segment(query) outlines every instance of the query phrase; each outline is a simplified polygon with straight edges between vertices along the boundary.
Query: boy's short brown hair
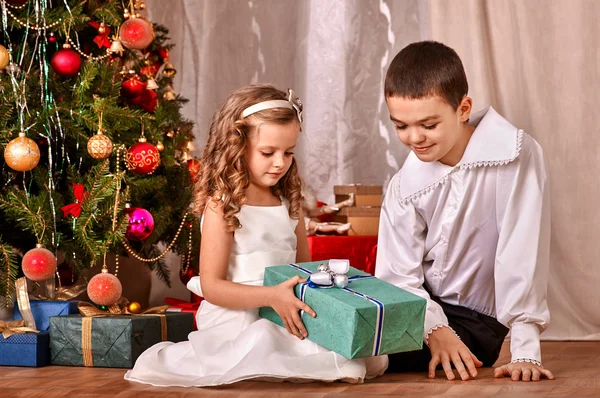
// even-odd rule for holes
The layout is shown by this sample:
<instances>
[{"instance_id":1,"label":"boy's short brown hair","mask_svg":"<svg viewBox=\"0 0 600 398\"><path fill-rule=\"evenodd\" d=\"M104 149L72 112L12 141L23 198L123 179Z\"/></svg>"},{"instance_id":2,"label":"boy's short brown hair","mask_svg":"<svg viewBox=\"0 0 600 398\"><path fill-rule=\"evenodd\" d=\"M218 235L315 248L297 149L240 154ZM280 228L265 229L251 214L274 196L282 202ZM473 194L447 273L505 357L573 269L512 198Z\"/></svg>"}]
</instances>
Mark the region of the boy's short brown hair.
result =
<instances>
[{"instance_id":1,"label":"boy's short brown hair","mask_svg":"<svg viewBox=\"0 0 600 398\"><path fill-rule=\"evenodd\" d=\"M463 98L468 92L468 85L466 75L461 60L455 51L449 47L441 43L433 41L414 42L407 46L396 55L387 71L384 90L386 98L393 97L404 97L412 99L419 99L437 95L441 97L456 110Z\"/></svg>"}]
</instances>

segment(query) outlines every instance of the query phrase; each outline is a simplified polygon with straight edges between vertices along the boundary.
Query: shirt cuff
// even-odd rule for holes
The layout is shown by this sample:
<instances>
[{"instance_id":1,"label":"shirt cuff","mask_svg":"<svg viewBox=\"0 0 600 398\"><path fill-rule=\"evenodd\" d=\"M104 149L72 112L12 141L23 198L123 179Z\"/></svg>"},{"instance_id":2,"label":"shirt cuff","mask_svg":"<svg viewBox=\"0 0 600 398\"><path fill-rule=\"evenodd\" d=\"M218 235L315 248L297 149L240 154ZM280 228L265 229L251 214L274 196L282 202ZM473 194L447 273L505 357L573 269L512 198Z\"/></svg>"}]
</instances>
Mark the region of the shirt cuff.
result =
<instances>
[{"instance_id":1,"label":"shirt cuff","mask_svg":"<svg viewBox=\"0 0 600 398\"><path fill-rule=\"evenodd\" d=\"M423 338L426 344L427 343L429 335L434 331L444 326L449 328L448 320L440 305L430 299L428 299L427 308L425 316L424 330L424 334Z\"/></svg>"},{"instance_id":2,"label":"shirt cuff","mask_svg":"<svg viewBox=\"0 0 600 398\"><path fill-rule=\"evenodd\" d=\"M511 362L529 362L541 365L541 353L540 340L539 336L540 332L538 326L532 323L514 323L511 327Z\"/></svg>"}]
</instances>

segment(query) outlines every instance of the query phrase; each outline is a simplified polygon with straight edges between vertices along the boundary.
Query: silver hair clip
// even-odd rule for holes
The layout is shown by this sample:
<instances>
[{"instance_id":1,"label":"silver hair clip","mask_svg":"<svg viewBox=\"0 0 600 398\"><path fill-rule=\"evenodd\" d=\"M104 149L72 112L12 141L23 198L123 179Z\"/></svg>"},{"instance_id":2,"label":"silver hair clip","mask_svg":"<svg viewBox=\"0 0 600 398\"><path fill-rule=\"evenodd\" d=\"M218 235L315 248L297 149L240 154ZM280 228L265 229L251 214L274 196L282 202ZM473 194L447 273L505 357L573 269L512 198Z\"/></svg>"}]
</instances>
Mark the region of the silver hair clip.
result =
<instances>
[{"instance_id":1,"label":"silver hair clip","mask_svg":"<svg viewBox=\"0 0 600 398\"><path fill-rule=\"evenodd\" d=\"M303 107L302 103L298 97L292 89L288 89L288 100L274 100L264 101L253 105L243 110L242 114L242 118L245 118L253 114L263 110L277 108L285 108L292 109L296 111L299 122L302 123L303 121Z\"/></svg>"}]
</instances>

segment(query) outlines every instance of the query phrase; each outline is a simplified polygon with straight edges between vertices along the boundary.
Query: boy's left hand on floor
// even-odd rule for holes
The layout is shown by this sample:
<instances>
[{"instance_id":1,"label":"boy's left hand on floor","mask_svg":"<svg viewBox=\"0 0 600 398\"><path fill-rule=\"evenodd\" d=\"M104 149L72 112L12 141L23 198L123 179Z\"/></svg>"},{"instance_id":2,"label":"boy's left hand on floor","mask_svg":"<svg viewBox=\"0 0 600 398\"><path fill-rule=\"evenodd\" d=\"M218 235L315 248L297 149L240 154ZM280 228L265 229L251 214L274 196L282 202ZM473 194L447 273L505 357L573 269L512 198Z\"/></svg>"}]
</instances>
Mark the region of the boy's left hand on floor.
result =
<instances>
[{"instance_id":1,"label":"boy's left hand on floor","mask_svg":"<svg viewBox=\"0 0 600 398\"><path fill-rule=\"evenodd\" d=\"M517 362L513 363L509 363L494 369L494 378L510 377L514 381L538 381L543 377L553 381L554 377L550 370L546 369L542 366L527 362Z\"/></svg>"}]
</instances>

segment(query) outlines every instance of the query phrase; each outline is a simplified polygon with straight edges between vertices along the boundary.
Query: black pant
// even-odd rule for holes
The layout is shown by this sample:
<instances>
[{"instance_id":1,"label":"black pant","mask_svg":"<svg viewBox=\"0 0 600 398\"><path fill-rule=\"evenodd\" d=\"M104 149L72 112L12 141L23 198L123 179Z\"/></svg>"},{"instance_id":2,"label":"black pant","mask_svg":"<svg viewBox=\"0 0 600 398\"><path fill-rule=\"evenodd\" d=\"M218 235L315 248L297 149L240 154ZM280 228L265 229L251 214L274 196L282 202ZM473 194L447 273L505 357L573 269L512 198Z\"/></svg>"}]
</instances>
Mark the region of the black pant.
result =
<instances>
[{"instance_id":1,"label":"black pant","mask_svg":"<svg viewBox=\"0 0 600 398\"><path fill-rule=\"evenodd\" d=\"M433 298L442 308L451 326L474 355L487 367L493 366L499 356L503 342L509 330L495 319L464 307L447 304L442 302L436 298ZM424 345L422 350L389 355L389 366L387 371L392 373L405 372L427 371L431 357L430 348Z\"/></svg>"}]
</instances>

